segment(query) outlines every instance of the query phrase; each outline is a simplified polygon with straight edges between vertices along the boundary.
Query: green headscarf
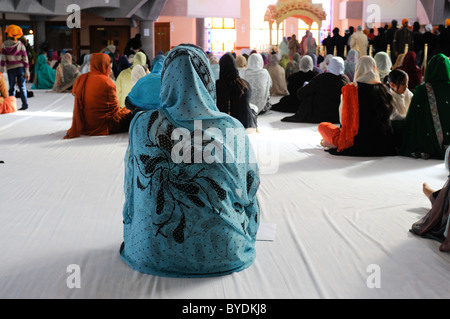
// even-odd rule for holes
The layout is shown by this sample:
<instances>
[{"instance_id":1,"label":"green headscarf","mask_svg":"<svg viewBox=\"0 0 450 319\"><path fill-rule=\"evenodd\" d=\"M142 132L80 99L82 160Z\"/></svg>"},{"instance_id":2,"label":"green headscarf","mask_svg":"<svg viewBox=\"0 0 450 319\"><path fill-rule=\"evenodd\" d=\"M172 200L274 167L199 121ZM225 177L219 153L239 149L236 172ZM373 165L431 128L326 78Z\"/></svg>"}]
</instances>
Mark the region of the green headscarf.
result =
<instances>
[{"instance_id":1,"label":"green headscarf","mask_svg":"<svg viewBox=\"0 0 450 319\"><path fill-rule=\"evenodd\" d=\"M450 82L450 60L443 54L441 53L434 56L430 61L427 67L425 78L425 83L444 82Z\"/></svg>"}]
</instances>

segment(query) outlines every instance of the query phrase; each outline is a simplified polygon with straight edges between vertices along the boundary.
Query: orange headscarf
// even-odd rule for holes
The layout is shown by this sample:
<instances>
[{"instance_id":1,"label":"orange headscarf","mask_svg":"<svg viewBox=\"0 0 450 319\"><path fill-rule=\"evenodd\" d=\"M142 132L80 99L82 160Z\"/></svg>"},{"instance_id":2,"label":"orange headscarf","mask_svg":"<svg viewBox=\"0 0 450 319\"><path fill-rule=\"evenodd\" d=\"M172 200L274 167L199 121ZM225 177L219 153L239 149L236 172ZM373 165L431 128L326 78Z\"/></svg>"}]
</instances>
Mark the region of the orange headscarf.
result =
<instances>
[{"instance_id":1,"label":"orange headscarf","mask_svg":"<svg viewBox=\"0 0 450 319\"><path fill-rule=\"evenodd\" d=\"M16 41L21 37L23 36L23 32L21 28L19 26L15 25L11 25L7 27L5 31L8 35L9 37L14 38L15 42Z\"/></svg>"},{"instance_id":2,"label":"orange headscarf","mask_svg":"<svg viewBox=\"0 0 450 319\"><path fill-rule=\"evenodd\" d=\"M109 55L102 53L95 53L91 55L90 66L90 72L79 76L73 87L72 91L75 98L73 114L72 126L66 134L65 139L75 138L81 135L106 135L110 134L110 128L115 125L120 125L123 118L127 117L131 110L125 108L121 109L118 103L115 85L109 77L111 70L111 61ZM89 78L89 86L87 84Z\"/></svg>"},{"instance_id":3,"label":"orange headscarf","mask_svg":"<svg viewBox=\"0 0 450 319\"><path fill-rule=\"evenodd\" d=\"M402 20L402 25L406 24L404 23L409 23L409 20L405 18L405 19Z\"/></svg>"}]
</instances>

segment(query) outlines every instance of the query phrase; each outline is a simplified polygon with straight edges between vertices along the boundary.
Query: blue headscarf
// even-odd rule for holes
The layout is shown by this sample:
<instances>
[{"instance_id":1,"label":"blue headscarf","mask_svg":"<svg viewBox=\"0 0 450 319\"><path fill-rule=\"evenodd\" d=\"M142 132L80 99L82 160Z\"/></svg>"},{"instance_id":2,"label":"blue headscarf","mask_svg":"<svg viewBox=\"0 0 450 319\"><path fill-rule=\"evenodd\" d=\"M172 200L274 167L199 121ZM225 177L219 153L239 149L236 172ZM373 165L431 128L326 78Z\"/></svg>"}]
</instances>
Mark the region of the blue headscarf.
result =
<instances>
[{"instance_id":1,"label":"blue headscarf","mask_svg":"<svg viewBox=\"0 0 450 319\"><path fill-rule=\"evenodd\" d=\"M41 53L38 57L35 68L36 83L33 84L32 89L51 89L53 88L56 76L56 70L50 67L47 62L47 57Z\"/></svg>"},{"instance_id":2,"label":"blue headscarf","mask_svg":"<svg viewBox=\"0 0 450 319\"><path fill-rule=\"evenodd\" d=\"M131 103L142 110L153 110L159 108L161 104L160 102L161 80L161 73L165 57L162 55L157 55L153 60L151 72L140 79L138 81L133 87L131 91L128 95L128 97Z\"/></svg>"},{"instance_id":3,"label":"blue headscarf","mask_svg":"<svg viewBox=\"0 0 450 319\"><path fill-rule=\"evenodd\" d=\"M120 250L123 260L135 270L153 275L175 277L202 277L223 275L242 270L250 266L256 257L255 242L260 219L259 208L256 195L259 185L259 172L248 137L241 123L218 109L215 102L215 86L208 60L202 49L189 45L180 45L172 50L165 59L161 79L161 109L137 113L130 126L128 151L125 157L125 202L123 211L124 227L124 241ZM177 161L181 149L186 161ZM176 137L178 131L184 134L181 140Z\"/></svg>"}]
</instances>

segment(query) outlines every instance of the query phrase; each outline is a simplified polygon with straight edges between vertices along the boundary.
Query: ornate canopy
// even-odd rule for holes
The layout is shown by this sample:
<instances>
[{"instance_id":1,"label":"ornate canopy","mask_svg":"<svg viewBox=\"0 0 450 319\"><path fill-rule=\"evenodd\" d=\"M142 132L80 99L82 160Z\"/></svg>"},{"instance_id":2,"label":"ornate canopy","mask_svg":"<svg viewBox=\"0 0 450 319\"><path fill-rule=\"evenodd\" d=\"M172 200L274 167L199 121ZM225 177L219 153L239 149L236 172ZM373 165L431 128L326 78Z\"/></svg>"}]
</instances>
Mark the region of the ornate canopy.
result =
<instances>
[{"instance_id":1,"label":"ornate canopy","mask_svg":"<svg viewBox=\"0 0 450 319\"><path fill-rule=\"evenodd\" d=\"M270 25L274 22L279 24L289 17L295 17L302 20L310 26L315 22L317 23L320 28L323 20L326 20L327 15L323 8L321 4L313 4L311 0L280 0L274 5L269 5L267 9L265 14L264 21L268 21Z\"/></svg>"},{"instance_id":2,"label":"ornate canopy","mask_svg":"<svg viewBox=\"0 0 450 319\"><path fill-rule=\"evenodd\" d=\"M310 28L315 21L320 29L323 21L327 19L327 15L323 8L321 4L313 4L311 0L279 0L276 4L268 6L265 14L264 21L270 22L269 23L270 30L272 30L272 26L275 21L278 31L278 26L286 19L290 17L295 17L304 21Z\"/></svg>"}]
</instances>

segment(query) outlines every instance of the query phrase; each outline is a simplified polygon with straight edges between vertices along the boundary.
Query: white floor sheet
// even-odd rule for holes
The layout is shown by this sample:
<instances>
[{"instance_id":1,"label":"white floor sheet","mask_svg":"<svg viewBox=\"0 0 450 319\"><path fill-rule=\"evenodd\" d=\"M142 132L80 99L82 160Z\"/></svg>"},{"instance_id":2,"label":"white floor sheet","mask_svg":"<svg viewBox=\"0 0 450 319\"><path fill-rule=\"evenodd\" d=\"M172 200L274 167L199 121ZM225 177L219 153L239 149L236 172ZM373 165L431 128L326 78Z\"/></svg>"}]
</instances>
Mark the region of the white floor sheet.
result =
<instances>
[{"instance_id":1,"label":"white floor sheet","mask_svg":"<svg viewBox=\"0 0 450 319\"><path fill-rule=\"evenodd\" d=\"M122 221L124 157L127 146L127 134L99 137L83 137L71 140L62 140L71 123L74 97L70 94L58 94L35 90L35 97L29 99L30 110L0 116L0 170L0 298L156 298L207 299L350 298L450 298L450 254L439 252L439 243L416 236L409 232L411 225L427 213L431 205L422 192L422 183L425 181L438 190L447 180L448 173L442 161L413 159L401 157L381 158L332 157L321 148L317 125L286 123L279 121L285 114L272 112L259 117L260 133L251 136L261 168L261 185L258 195L262 213L262 222L275 230L275 240L257 241L257 260L248 270L222 277L201 279L181 279L154 277L136 272L127 266L118 255L122 239ZM70 288L71 274L80 273L80 288Z\"/></svg>"}]
</instances>

